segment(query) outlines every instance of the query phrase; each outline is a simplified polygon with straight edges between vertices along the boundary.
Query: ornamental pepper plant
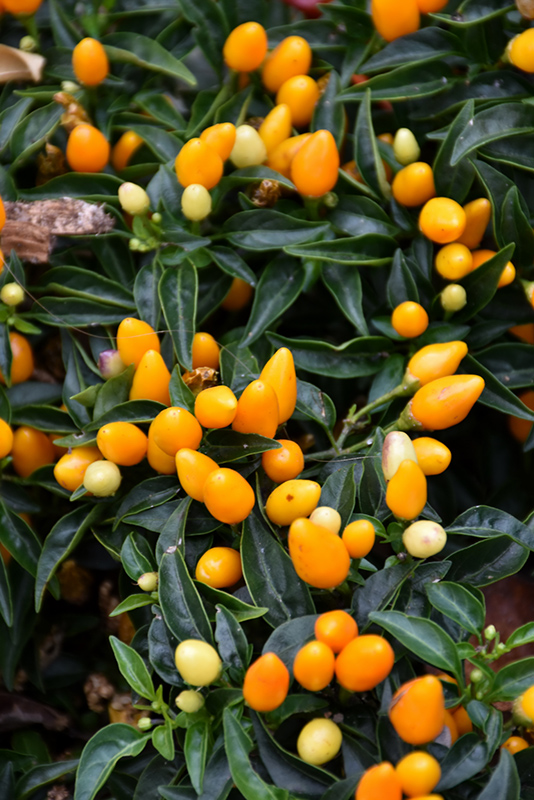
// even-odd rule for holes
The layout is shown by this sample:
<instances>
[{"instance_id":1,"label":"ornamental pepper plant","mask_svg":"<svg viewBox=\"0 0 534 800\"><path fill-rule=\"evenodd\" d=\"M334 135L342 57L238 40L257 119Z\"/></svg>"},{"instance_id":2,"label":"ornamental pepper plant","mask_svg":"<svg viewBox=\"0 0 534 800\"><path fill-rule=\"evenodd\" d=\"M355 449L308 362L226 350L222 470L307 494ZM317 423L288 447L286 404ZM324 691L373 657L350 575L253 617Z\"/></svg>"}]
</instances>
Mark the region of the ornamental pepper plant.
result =
<instances>
[{"instance_id":1,"label":"ornamental pepper plant","mask_svg":"<svg viewBox=\"0 0 534 800\"><path fill-rule=\"evenodd\" d=\"M12 800L379 800L532 800L534 796L534 515L534 157L534 10L527 0L247 0L0 0L0 589L0 797Z\"/></svg>"}]
</instances>

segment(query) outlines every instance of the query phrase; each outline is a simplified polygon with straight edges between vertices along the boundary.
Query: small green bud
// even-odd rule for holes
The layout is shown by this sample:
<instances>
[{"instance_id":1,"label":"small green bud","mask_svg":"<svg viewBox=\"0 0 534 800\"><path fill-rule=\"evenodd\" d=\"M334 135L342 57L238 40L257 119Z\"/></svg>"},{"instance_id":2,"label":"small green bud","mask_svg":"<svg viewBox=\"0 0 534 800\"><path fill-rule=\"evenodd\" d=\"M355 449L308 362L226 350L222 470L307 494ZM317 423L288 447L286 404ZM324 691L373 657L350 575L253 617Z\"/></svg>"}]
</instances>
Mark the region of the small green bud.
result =
<instances>
[{"instance_id":1,"label":"small green bud","mask_svg":"<svg viewBox=\"0 0 534 800\"><path fill-rule=\"evenodd\" d=\"M466 304L467 300L467 296L465 288L459 284L451 283L443 289L440 295L440 301L443 308L446 312L455 312L461 310Z\"/></svg>"},{"instance_id":2,"label":"small green bud","mask_svg":"<svg viewBox=\"0 0 534 800\"><path fill-rule=\"evenodd\" d=\"M80 86L73 81L66 80L62 82L61 87L62 91L67 93L72 94L80 90Z\"/></svg>"},{"instance_id":3,"label":"small green bud","mask_svg":"<svg viewBox=\"0 0 534 800\"><path fill-rule=\"evenodd\" d=\"M25 52L34 52L37 48L37 44L35 38L29 35L26 35L20 40L19 45L19 49Z\"/></svg>"},{"instance_id":4,"label":"small green bud","mask_svg":"<svg viewBox=\"0 0 534 800\"><path fill-rule=\"evenodd\" d=\"M331 191L326 193L323 197L323 201L324 205L328 208L334 208L338 205L339 199L337 194Z\"/></svg>"},{"instance_id":5,"label":"small green bud","mask_svg":"<svg viewBox=\"0 0 534 800\"><path fill-rule=\"evenodd\" d=\"M201 221L211 213L212 207L212 199L208 190L203 186L199 184L191 184L184 189L181 200L181 204L182 212L186 218L192 221Z\"/></svg>"},{"instance_id":6,"label":"small green bud","mask_svg":"<svg viewBox=\"0 0 534 800\"><path fill-rule=\"evenodd\" d=\"M192 690L183 690L176 698L175 702L177 707L182 711L186 713L196 713L204 706L205 702L204 697L199 692Z\"/></svg>"},{"instance_id":7,"label":"small green bud","mask_svg":"<svg viewBox=\"0 0 534 800\"><path fill-rule=\"evenodd\" d=\"M484 698L484 693L480 691L478 691L475 696L476 696L476 699L480 701L481 700Z\"/></svg>"},{"instance_id":8,"label":"small green bud","mask_svg":"<svg viewBox=\"0 0 534 800\"><path fill-rule=\"evenodd\" d=\"M474 669L471 673L470 678L471 682L475 684L480 682L485 677L480 669Z\"/></svg>"},{"instance_id":9,"label":"small green bud","mask_svg":"<svg viewBox=\"0 0 534 800\"><path fill-rule=\"evenodd\" d=\"M494 640L497 634L497 633L496 629L494 625L488 625L484 631L485 640L490 641Z\"/></svg>"},{"instance_id":10,"label":"small green bud","mask_svg":"<svg viewBox=\"0 0 534 800\"><path fill-rule=\"evenodd\" d=\"M509 648L503 643L499 643L495 648L495 652L500 655L505 654L503 653L509 652Z\"/></svg>"},{"instance_id":11,"label":"small green bud","mask_svg":"<svg viewBox=\"0 0 534 800\"><path fill-rule=\"evenodd\" d=\"M140 247L141 243L139 239L137 238L131 238L129 242L129 249L133 251L138 251Z\"/></svg>"},{"instance_id":12,"label":"small green bud","mask_svg":"<svg viewBox=\"0 0 534 800\"><path fill-rule=\"evenodd\" d=\"M412 131L407 128L399 128L395 135L393 145L394 154L397 161L404 166L406 166L418 160L421 151L417 141Z\"/></svg>"},{"instance_id":13,"label":"small green bud","mask_svg":"<svg viewBox=\"0 0 534 800\"><path fill-rule=\"evenodd\" d=\"M160 225L162 221L162 216L159 212L156 212L152 215L151 220L155 225Z\"/></svg>"},{"instance_id":14,"label":"small green bud","mask_svg":"<svg viewBox=\"0 0 534 800\"><path fill-rule=\"evenodd\" d=\"M147 731L151 729L152 727L152 722L150 718L146 717L142 717L137 723L137 726L139 730L143 731Z\"/></svg>"}]
</instances>

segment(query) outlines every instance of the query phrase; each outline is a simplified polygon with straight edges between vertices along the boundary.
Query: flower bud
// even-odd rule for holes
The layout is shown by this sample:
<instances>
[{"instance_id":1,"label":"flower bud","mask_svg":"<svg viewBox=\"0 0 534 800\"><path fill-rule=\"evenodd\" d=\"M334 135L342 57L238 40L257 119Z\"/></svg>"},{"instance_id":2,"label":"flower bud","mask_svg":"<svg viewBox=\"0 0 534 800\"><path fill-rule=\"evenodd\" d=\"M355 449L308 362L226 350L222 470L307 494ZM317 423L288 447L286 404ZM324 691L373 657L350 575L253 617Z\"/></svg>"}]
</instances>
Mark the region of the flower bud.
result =
<instances>
[{"instance_id":1,"label":"flower bud","mask_svg":"<svg viewBox=\"0 0 534 800\"><path fill-rule=\"evenodd\" d=\"M21 303L24 298L24 290L18 283L13 282L7 283L2 287L0 294L0 298L2 302L9 306L15 306Z\"/></svg>"},{"instance_id":2,"label":"flower bud","mask_svg":"<svg viewBox=\"0 0 534 800\"><path fill-rule=\"evenodd\" d=\"M385 438L382 451L382 467L385 479L388 481L394 476L402 462L407 459L417 463L417 458L413 443L406 433L399 431L392 431Z\"/></svg>"},{"instance_id":3,"label":"flower bud","mask_svg":"<svg viewBox=\"0 0 534 800\"><path fill-rule=\"evenodd\" d=\"M153 223L156 225L160 225L162 221L162 215L158 212L156 212L152 214L151 221Z\"/></svg>"},{"instance_id":4,"label":"flower bud","mask_svg":"<svg viewBox=\"0 0 534 800\"><path fill-rule=\"evenodd\" d=\"M111 461L99 460L90 464L86 469L83 482L85 489L98 497L106 497L114 495L120 486L122 479L121 473L117 465Z\"/></svg>"},{"instance_id":5,"label":"flower bud","mask_svg":"<svg viewBox=\"0 0 534 800\"><path fill-rule=\"evenodd\" d=\"M198 712L205 704L205 699L200 693L194 690L183 690L176 698L175 702L177 707L182 711L189 714Z\"/></svg>"},{"instance_id":6,"label":"flower bud","mask_svg":"<svg viewBox=\"0 0 534 800\"><path fill-rule=\"evenodd\" d=\"M159 580L158 573L154 572L149 572L141 575L138 580L138 585L141 590L147 592L152 592L157 589Z\"/></svg>"},{"instance_id":7,"label":"flower bud","mask_svg":"<svg viewBox=\"0 0 534 800\"><path fill-rule=\"evenodd\" d=\"M147 212L150 206L150 198L143 188L131 182L127 182L122 184L119 188L118 193L119 201L123 210L127 213L133 216L143 215Z\"/></svg>"},{"instance_id":8,"label":"flower bud","mask_svg":"<svg viewBox=\"0 0 534 800\"><path fill-rule=\"evenodd\" d=\"M267 158L267 151L264 143L259 134L254 128L249 125L241 125L236 128L236 136L234 145L230 155L230 159L237 168L242 168L262 164Z\"/></svg>"},{"instance_id":9,"label":"flower bud","mask_svg":"<svg viewBox=\"0 0 534 800\"><path fill-rule=\"evenodd\" d=\"M199 184L191 184L184 189L181 200L182 211L185 217L192 221L198 221L202 220L210 214L212 209L212 199L208 190L203 186Z\"/></svg>"},{"instance_id":10,"label":"flower bud","mask_svg":"<svg viewBox=\"0 0 534 800\"><path fill-rule=\"evenodd\" d=\"M404 166L412 163L418 161L421 152L417 141L411 130L406 128L399 128L396 133L393 144L394 155L397 161Z\"/></svg>"},{"instance_id":11,"label":"flower bud","mask_svg":"<svg viewBox=\"0 0 534 800\"><path fill-rule=\"evenodd\" d=\"M440 294L440 301L443 308L446 312L455 312L461 310L466 305L467 297L465 288L459 284L452 283L445 287Z\"/></svg>"},{"instance_id":12,"label":"flower bud","mask_svg":"<svg viewBox=\"0 0 534 800\"><path fill-rule=\"evenodd\" d=\"M141 246L141 241L137 238L133 238L129 240L129 249L133 251L139 251Z\"/></svg>"},{"instance_id":13,"label":"flower bud","mask_svg":"<svg viewBox=\"0 0 534 800\"><path fill-rule=\"evenodd\" d=\"M127 368L121 358L118 350L109 349L111 350L102 351L99 356L98 365L99 370L102 376L106 379L108 379L119 375Z\"/></svg>"},{"instance_id":14,"label":"flower bud","mask_svg":"<svg viewBox=\"0 0 534 800\"><path fill-rule=\"evenodd\" d=\"M403 543L408 553L414 557L419 558L427 558L440 552L445 546L447 539L446 533L442 526L437 523L427 520L421 520L410 525L403 533Z\"/></svg>"},{"instance_id":15,"label":"flower bud","mask_svg":"<svg viewBox=\"0 0 534 800\"><path fill-rule=\"evenodd\" d=\"M475 684L478 683L483 680L484 676L481 670L479 669L474 669L471 673L470 678L471 682Z\"/></svg>"},{"instance_id":16,"label":"flower bud","mask_svg":"<svg viewBox=\"0 0 534 800\"><path fill-rule=\"evenodd\" d=\"M151 729L152 727L152 722L150 718L146 717L142 717L137 721L137 726L140 731L147 731Z\"/></svg>"},{"instance_id":17,"label":"flower bud","mask_svg":"<svg viewBox=\"0 0 534 800\"><path fill-rule=\"evenodd\" d=\"M25 35L27 36L22 37L19 43L19 49L25 52L33 52L37 49L37 45L36 41L34 37L29 35Z\"/></svg>"},{"instance_id":18,"label":"flower bud","mask_svg":"<svg viewBox=\"0 0 534 800\"><path fill-rule=\"evenodd\" d=\"M61 83L61 87L62 91L69 94L73 94L80 90L80 86L73 81L66 80Z\"/></svg>"},{"instance_id":19,"label":"flower bud","mask_svg":"<svg viewBox=\"0 0 534 800\"><path fill-rule=\"evenodd\" d=\"M484 632L484 636L487 641L491 641L495 639L497 633L496 629L494 625L490 625L485 628Z\"/></svg>"},{"instance_id":20,"label":"flower bud","mask_svg":"<svg viewBox=\"0 0 534 800\"><path fill-rule=\"evenodd\" d=\"M509 652L510 647L509 649L506 645L507 644L500 642L495 648L495 652L500 655L502 655L507 652Z\"/></svg>"}]
</instances>

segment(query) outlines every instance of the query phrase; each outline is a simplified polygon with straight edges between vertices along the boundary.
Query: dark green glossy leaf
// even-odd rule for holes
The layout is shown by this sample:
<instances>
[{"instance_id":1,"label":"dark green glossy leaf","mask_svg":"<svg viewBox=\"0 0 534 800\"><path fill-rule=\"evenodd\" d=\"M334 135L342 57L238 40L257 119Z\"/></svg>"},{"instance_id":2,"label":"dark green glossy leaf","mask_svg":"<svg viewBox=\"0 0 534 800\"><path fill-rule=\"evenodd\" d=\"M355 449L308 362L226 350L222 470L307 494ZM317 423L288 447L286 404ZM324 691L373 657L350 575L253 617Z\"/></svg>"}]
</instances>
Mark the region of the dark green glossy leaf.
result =
<instances>
[{"instance_id":1,"label":"dark green glossy leaf","mask_svg":"<svg viewBox=\"0 0 534 800\"><path fill-rule=\"evenodd\" d=\"M277 627L264 644L263 653L274 652L284 663L289 670L292 670L294 660L298 650L315 636L314 629L317 618L316 614L310 615L302 615L294 619L283 623Z\"/></svg>"},{"instance_id":2,"label":"dark green glossy leaf","mask_svg":"<svg viewBox=\"0 0 534 800\"><path fill-rule=\"evenodd\" d=\"M455 322L464 322L470 319L487 306L496 293L499 280L504 268L513 255L515 246L512 242L460 281L467 293L467 302L463 309L455 314Z\"/></svg>"},{"instance_id":3,"label":"dark green glossy leaf","mask_svg":"<svg viewBox=\"0 0 534 800\"><path fill-rule=\"evenodd\" d=\"M440 60L452 55L463 55L460 41L456 36L445 30L435 27L429 27L421 29L414 33L402 36L391 42L362 65L361 70L363 74L370 74L374 72L401 66L407 63L412 64Z\"/></svg>"},{"instance_id":4,"label":"dark green glossy leaf","mask_svg":"<svg viewBox=\"0 0 534 800\"><path fill-rule=\"evenodd\" d=\"M534 261L534 233L528 217L528 208L524 199L520 194L518 188L515 186L510 188L502 199L499 242L504 246L511 243L515 243L514 258L515 266L522 268L528 267Z\"/></svg>"},{"instance_id":5,"label":"dark green glossy leaf","mask_svg":"<svg viewBox=\"0 0 534 800\"><path fill-rule=\"evenodd\" d=\"M506 642L507 647L517 647L534 642L534 622L529 622L515 630L508 638Z\"/></svg>"},{"instance_id":6,"label":"dark green glossy leaf","mask_svg":"<svg viewBox=\"0 0 534 800\"><path fill-rule=\"evenodd\" d=\"M114 524L116 528L120 522L131 515L137 514L142 511L162 505L176 496L180 488L175 478L170 476L159 476L147 479L139 483L125 496L116 512Z\"/></svg>"},{"instance_id":7,"label":"dark green glossy leaf","mask_svg":"<svg viewBox=\"0 0 534 800\"><path fill-rule=\"evenodd\" d=\"M155 566L150 546L147 541L140 533L132 532L124 541L121 551L121 563L126 573L132 580L137 582L140 576L145 573L153 571Z\"/></svg>"},{"instance_id":8,"label":"dark green glossy leaf","mask_svg":"<svg viewBox=\"0 0 534 800\"><path fill-rule=\"evenodd\" d=\"M24 774L19 780L16 785L16 800L26 800L34 795L40 788L57 781L67 775L75 771L78 764L78 759L72 760L60 761L59 763L45 764L38 765Z\"/></svg>"},{"instance_id":9,"label":"dark green glossy leaf","mask_svg":"<svg viewBox=\"0 0 534 800\"><path fill-rule=\"evenodd\" d=\"M397 226L393 224L390 218L382 208L373 200L367 197L341 196L337 205L329 214L328 218L332 226L342 232L351 236L360 236L364 234L379 234L389 236L394 236L398 234L399 230Z\"/></svg>"},{"instance_id":10,"label":"dark green glossy leaf","mask_svg":"<svg viewBox=\"0 0 534 800\"><path fill-rule=\"evenodd\" d=\"M12 133L10 141L12 159L11 170L15 171L36 152L41 149L47 139L52 136L59 124L62 108L58 103L51 103L36 110L27 115L17 124Z\"/></svg>"},{"instance_id":11,"label":"dark green glossy leaf","mask_svg":"<svg viewBox=\"0 0 534 800\"><path fill-rule=\"evenodd\" d=\"M321 269L323 282L331 293L340 309L360 333L365 336L369 333L362 306L363 293L359 271L351 265L324 262Z\"/></svg>"},{"instance_id":12,"label":"dark green glossy leaf","mask_svg":"<svg viewBox=\"0 0 534 800\"><path fill-rule=\"evenodd\" d=\"M173 731L170 718L166 716L163 724L158 726L153 730L152 737L152 744L162 757L167 761L169 761L173 759L175 755L175 749Z\"/></svg>"},{"instance_id":13,"label":"dark green glossy leaf","mask_svg":"<svg viewBox=\"0 0 534 800\"><path fill-rule=\"evenodd\" d=\"M207 252L213 260L223 271L232 276L244 280L252 286L256 287L256 275L250 268L240 255L230 248L219 246L221 247L211 247Z\"/></svg>"},{"instance_id":14,"label":"dark green glossy leaf","mask_svg":"<svg viewBox=\"0 0 534 800\"><path fill-rule=\"evenodd\" d=\"M344 138L345 117L343 106L336 102L336 97L340 93L341 89L340 79L338 74L335 70L331 70L328 74L328 81L325 89L315 107L310 129L311 131L324 130L328 130L333 136L339 149Z\"/></svg>"},{"instance_id":15,"label":"dark green glossy leaf","mask_svg":"<svg viewBox=\"0 0 534 800\"><path fill-rule=\"evenodd\" d=\"M411 66L398 67L383 75L376 76L364 83L353 86L341 92L341 97L345 102L358 101L367 90L371 90L373 101L380 100L400 101L412 98L423 98L445 91L448 82L452 77L451 69L444 64L429 63Z\"/></svg>"},{"instance_id":16,"label":"dark green glossy leaf","mask_svg":"<svg viewBox=\"0 0 534 800\"><path fill-rule=\"evenodd\" d=\"M109 202L116 201L118 189L122 181L113 175L103 174L69 173L52 179L43 186L27 189L20 193L21 199L30 200L61 198L67 196L75 198L81 198L97 202Z\"/></svg>"},{"instance_id":17,"label":"dark green glossy leaf","mask_svg":"<svg viewBox=\"0 0 534 800\"><path fill-rule=\"evenodd\" d=\"M37 576L38 563L41 552L41 543L32 528L17 514L8 509L4 502L0 502L0 541L22 567L33 576Z\"/></svg>"},{"instance_id":18,"label":"dark green glossy leaf","mask_svg":"<svg viewBox=\"0 0 534 800\"><path fill-rule=\"evenodd\" d=\"M401 303L407 301L419 302L419 295L416 282L400 247L395 252L387 285L387 293L389 302L392 308L394 308Z\"/></svg>"},{"instance_id":19,"label":"dark green glossy leaf","mask_svg":"<svg viewBox=\"0 0 534 800\"><path fill-rule=\"evenodd\" d=\"M448 634L435 623L427 619L415 617L409 617L400 612L394 611L372 612L368 617L374 622L381 626L424 661L443 670L452 671L458 681L462 682L462 670L454 642Z\"/></svg>"},{"instance_id":20,"label":"dark green glossy leaf","mask_svg":"<svg viewBox=\"0 0 534 800\"><path fill-rule=\"evenodd\" d=\"M437 583L427 583L425 587L428 598L431 604L440 612L456 622L461 627L474 635L478 635L484 626L485 620L485 606L469 590L460 584L441 581Z\"/></svg>"},{"instance_id":21,"label":"dark green glossy leaf","mask_svg":"<svg viewBox=\"0 0 534 800\"><path fill-rule=\"evenodd\" d=\"M506 665L498 671L490 694L489 701L513 701L534 684L534 657L529 657Z\"/></svg>"},{"instance_id":22,"label":"dark green glossy leaf","mask_svg":"<svg viewBox=\"0 0 534 800\"><path fill-rule=\"evenodd\" d=\"M534 132L534 108L520 103L506 103L481 112L472 119L468 121L464 129L459 135L452 154L451 161L452 166L474 150L498 139Z\"/></svg>"},{"instance_id":23,"label":"dark green glossy leaf","mask_svg":"<svg viewBox=\"0 0 534 800\"><path fill-rule=\"evenodd\" d=\"M249 250L267 251L318 240L328 229L328 223L310 222L285 215L273 210L257 210L243 211L236 214L224 225L223 230L229 240L233 245Z\"/></svg>"},{"instance_id":24,"label":"dark green glossy leaf","mask_svg":"<svg viewBox=\"0 0 534 800\"><path fill-rule=\"evenodd\" d=\"M26 425L45 432L51 432L67 434L73 433L78 431L77 427L65 412L55 407L42 405L32 405L13 408L12 419L12 423L19 425Z\"/></svg>"},{"instance_id":25,"label":"dark green glossy leaf","mask_svg":"<svg viewBox=\"0 0 534 800\"><path fill-rule=\"evenodd\" d=\"M150 596L143 593L137 593L129 596L115 607L113 611L108 616L113 617L118 616L123 613L150 605L152 605L154 601Z\"/></svg>"},{"instance_id":26,"label":"dark green glossy leaf","mask_svg":"<svg viewBox=\"0 0 534 800\"><path fill-rule=\"evenodd\" d=\"M530 386L532 382L532 346L527 344L518 344L509 343L494 345L477 354L477 361L492 373L494 377L509 388L515 389Z\"/></svg>"},{"instance_id":27,"label":"dark green glossy leaf","mask_svg":"<svg viewBox=\"0 0 534 800\"><path fill-rule=\"evenodd\" d=\"M351 378L372 375L380 369L385 354L384 352L391 344L386 338L372 336L353 339L338 346L315 340L301 339L290 339L270 332L267 337L275 347L288 347L292 352L297 366L311 373L339 378Z\"/></svg>"},{"instance_id":28,"label":"dark green glossy leaf","mask_svg":"<svg viewBox=\"0 0 534 800\"><path fill-rule=\"evenodd\" d=\"M110 636L110 643L116 658L119 669L129 686L141 697L151 700L156 700L156 695L153 684L145 664L140 655L130 646L122 642L114 636Z\"/></svg>"},{"instance_id":29,"label":"dark green glossy leaf","mask_svg":"<svg viewBox=\"0 0 534 800\"><path fill-rule=\"evenodd\" d=\"M169 385L169 391L172 406L177 406L183 408L193 414L195 398L190 388L185 383L183 379L180 367L177 364L172 371L171 378Z\"/></svg>"},{"instance_id":30,"label":"dark green glossy leaf","mask_svg":"<svg viewBox=\"0 0 534 800\"><path fill-rule=\"evenodd\" d=\"M479 794L477 800L492 800L497 797L501 800L519 800L521 795L521 786L517 767L513 756L506 749L501 748L499 762L484 790Z\"/></svg>"},{"instance_id":31,"label":"dark green glossy leaf","mask_svg":"<svg viewBox=\"0 0 534 800\"><path fill-rule=\"evenodd\" d=\"M135 756L142 752L152 734L143 734L130 725L119 723L115 723L107 726L100 730L89 740L82 753L78 770L74 800L93 800L99 791L106 782L121 758Z\"/></svg>"},{"instance_id":32,"label":"dark green glossy leaf","mask_svg":"<svg viewBox=\"0 0 534 800\"><path fill-rule=\"evenodd\" d=\"M241 544L241 553L245 580L251 595L257 605L266 607L270 610L265 616L266 621L274 627L296 616L313 613L314 608L308 587L296 574L290 558L283 548L276 542L272 533L260 517L252 512L244 522Z\"/></svg>"},{"instance_id":33,"label":"dark green glossy leaf","mask_svg":"<svg viewBox=\"0 0 534 800\"><path fill-rule=\"evenodd\" d=\"M481 587L488 585L518 572L523 566L528 558L529 550L525 547L512 541L509 536L497 536L470 546L450 555L451 568L447 576L452 581L466 583Z\"/></svg>"},{"instance_id":34,"label":"dark green glossy leaf","mask_svg":"<svg viewBox=\"0 0 534 800\"><path fill-rule=\"evenodd\" d=\"M471 162L465 157L452 166L452 157L459 135L473 117L474 113L474 101L470 100L466 102L449 127L447 135L441 145L434 161L433 168L436 190L439 196L447 196L459 202L464 201L474 178L475 170Z\"/></svg>"},{"instance_id":35,"label":"dark green glossy leaf","mask_svg":"<svg viewBox=\"0 0 534 800\"><path fill-rule=\"evenodd\" d=\"M177 642L168 630L161 616L160 608L156 608L157 614L150 625L148 636L148 652L151 665L155 671L166 683L172 686L184 687L184 683L176 668L174 657Z\"/></svg>"},{"instance_id":36,"label":"dark green glossy leaf","mask_svg":"<svg viewBox=\"0 0 534 800\"><path fill-rule=\"evenodd\" d=\"M97 431L103 426L113 422L120 421L129 422L134 424L145 423L150 423L166 406L158 402L149 400L132 400L115 406L91 423L85 427L87 432Z\"/></svg>"},{"instance_id":37,"label":"dark green glossy leaf","mask_svg":"<svg viewBox=\"0 0 534 800\"><path fill-rule=\"evenodd\" d=\"M249 662L247 639L241 627L231 612L223 605L217 605L215 639L218 646L218 651L224 663L230 668L232 681L240 682L243 678Z\"/></svg>"},{"instance_id":38,"label":"dark green glossy leaf","mask_svg":"<svg viewBox=\"0 0 534 800\"><path fill-rule=\"evenodd\" d=\"M287 790L277 788L264 782L259 775L252 767L249 757L253 745L252 741L239 722L228 707L224 712L225 747L233 780L238 790L246 800L289 800L289 794Z\"/></svg>"},{"instance_id":39,"label":"dark green glossy leaf","mask_svg":"<svg viewBox=\"0 0 534 800\"><path fill-rule=\"evenodd\" d=\"M247 324L241 340L241 344L249 346L258 339L279 316L296 301L303 288L305 277L305 272L297 259L286 257L278 257L267 265L262 274L255 292L253 304Z\"/></svg>"},{"instance_id":40,"label":"dark green glossy leaf","mask_svg":"<svg viewBox=\"0 0 534 800\"><path fill-rule=\"evenodd\" d=\"M161 310L158 292L158 286L163 273L162 265L158 259L154 259L152 263L147 264L141 268L137 274L134 285L134 294L135 302L140 318L152 326L155 330L159 329Z\"/></svg>"},{"instance_id":41,"label":"dark green glossy leaf","mask_svg":"<svg viewBox=\"0 0 534 800\"><path fill-rule=\"evenodd\" d=\"M103 42L110 61L128 63L153 71L162 73L176 79L180 79L193 86L197 83L194 76L184 64L173 56L157 42L138 33L118 32L105 36Z\"/></svg>"},{"instance_id":42,"label":"dark green glossy leaf","mask_svg":"<svg viewBox=\"0 0 534 800\"><path fill-rule=\"evenodd\" d=\"M379 570L366 579L364 586L357 587L352 597L352 609L359 627L364 631L370 625L369 616L371 612L379 611L387 606L408 578L410 571L409 565L404 564L396 564L386 569Z\"/></svg>"},{"instance_id":43,"label":"dark green glossy leaf","mask_svg":"<svg viewBox=\"0 0 534 800\"><path fill-rule=\"evenodd\" d=\"M159 572L160 578L160 601L165 621L172 633L180 641L190 638L206 640L209 644L213 642L212 630L200 596L190 576L180 550L176 548L174 552L164 554L161 560Z\"/></svg>"},{"instance_id":44,"label":"dark green glossy leaf","mask_svg":"<svg viewBox=\"0 0 534 800\"><path fill-rule=\"evenodd\" d=\"M204 719L196 721L188 727L185 738L184 751L189 778L197 794L201 795L203 787L203 780L206 764L210 735L210 726L208 720Z\"/></svg>"},{"instance_id":45,"label":"dark green glossy leaf","mask_svg":"<svg viewBox=\"0 0 534 800\"><path fill-rule=\"evenodd\" d=\"M371 91L367 90L359 107L353 139L354 145L354 158L364 183L370 187L377 197L387 199L391 196L391 188L386 178L385 170L379 150L374 130L371 111Z\"/></svg>"},{"instance_id":46,"label":"dark green glossy leaf","mask_svg":"<svg viewBox=\"0 0 534 800\"><path fill-rule=\"evenodd\" d=\"M45 323L49 323L59 327L88 327L96 324L107 325L119 324L131 311L132 305L122 306L101 305L98 301L79 298L67 298L41 297L39 309L35 308L32 315L35 320Z\"/></svg>"},{"instance_id":47,"label":"dark green glossy leaf","mask_svg":"<svg viewBox=\"0 0 534 800\"><path fill-rule=\"evenodd\" d=\"M365 234L360 236L301 244L288 245L284 247L286 253L299 257L317 259L323 261L354 265L369 266L382 266L390 262L393 254L395 243L391 237L377 234Z\"/></svg>"},{"instance_id":48,"label":"dark green glossy leaf","mask_svg":"<svg viewBox=\"0 0 534 800\"><path fill-rule=\"evenodd\" d=\"M447 14L443 13L436 13L431 15L434 19L445 22L460 29L478 25L483 22L501 16L511 9L513 5L505 0L485 0L474 2L471 0L466 0L460 5L458 13Z\"/></svg>"},{"instance_id":49,"label":"dark green glossy leaf","mask_svg":"<svg viewBox=\"0 0 534 800\"><path fill-rule=\"evenodd\" d=\"M125 308L135 309L131 291L115 281L111 280L92 271L74 267L55 267L46 273L45 289L63 295L99 301L105 304L114 305Z\"/></svg>"},{"instance_id":50,"label":"dark green glossy leaf","mask_svg":"<svg viewBox=\"0 0 534 800\"><path fill-rule=\"evenodd\" d=\"M271 450L279 449L282 447L276 440L267 438L258 434L244 434L229 429L211 430L205 438L205 444L208 450L208 455L218 463L225 463L237 460L242 458Z\"/></svg>"},{"instance_id":51,"label":"dark green glossy leaf","mask_svg":"<svg viewBox=\"0 0 534 800\"><path fill-rule=\"evenodd\" d=\"M457 534L478 537L493 537L506 534L514 540L530 549L534 549L534 534L528 527L511 515L504 511L483 505L466 510L447 527L447 534Z\"/></svg>"},{"instance_id":52,"label":"dark green glossy leaf","mask_svg":"<svg viewBox=\"0 0 534 800\"><path fill-rule=\"evenodd\" d=\"M324 428L332 429L336 420L336 411L333 403L329 396L311 384L297 379L297 403L294 417L299 418L310 419L316 422Z\"/></svg>"},{"instance_id":53,"label":"dark green glossy leaf","mask_svg":"<svg viewBox=\"0 0 534 800\"><path fill-rule=\"evenodd\" d=\"M197 580L195 584L200 594L210 603L214 606L220 605L232 613L237 622L241 622L259 618L265 615L269 608L248 604L234 595L219 589L217 589Z\"/></svg>"},{"instance_id":54,"label":"dark green glossy leaf","mask_svg":"<svg viewBox=\"0 0 534 800\"><path fill-rule=\"evenodd\" d=\"M127 403L135 371L135 367L131 363L122 373L107 380L100 388L94 404L94 408L93 415L95 420L98 420L117 406Z\"/></svg>"},{"instance_id":55,"label":"dark green glossy leaf","mask_svg":"<svg viewBox=\"0 0 534 800\"><path fill-rule=\"evenodd\" d=\"M0 613L8 627L11 627L13 620L13 608L11 587L9 582L9 578L3 558L0 561Z\"/></svg>"},{"instance_id":56,"label":"dark green glossy leaf","mask_svg":"<svg viewBox=\"0 0 534 800\"><path fill-rule=\"evenodd\" d=\"M338 469L330 474L322 487L319 506L327 506L336 509L341 517L341 531L347 525L354 509L356 494L356 487L354 477L354 467L353 463L349 463L343 465Z\"/></svg>"},{"instance_id":57,"label":"dark green glossy leaf","mask_svg":"<svg viewBox=\"0 0 534 800\"><path fill-rule=\"evenodd\" d=\"M178 360L183 367L188 370L192 370L192 345L195 332L195 326L198 286L198 278L196 269L193 263L188 259L176 269L169 269L164 272L159 285L159 296L166 322L172 337L175 352Z\"/></svg>"},{"instance_id":58,"label":"dark green glossy leaf","mask_svg":"<svg viewBox=\"0 0 534 800\"><path fill-rule=\"evenodd\" d=\"M46 537L38 562L35 586L35 606L37 613L40 609L43 601L46 588L61 563L74 549L78 545L85 533L95 521L100 512L100 508L85 504L74 511L60 518Z\"/></svg>"},{"instance_id":59,"label":"dark green glossy leaf","mask_svg":"<svg viewBox=\"0 0 534 800\"><path fill-rule=\"evenodd\" d=\"M443 791L454 787L474 776L485 767L488 755L486 743L480 741L476 733L467 733L457 740L446 755L441 764L442 772L440 781L436 787L436 791Z\"/></svg>"}]
</instances>

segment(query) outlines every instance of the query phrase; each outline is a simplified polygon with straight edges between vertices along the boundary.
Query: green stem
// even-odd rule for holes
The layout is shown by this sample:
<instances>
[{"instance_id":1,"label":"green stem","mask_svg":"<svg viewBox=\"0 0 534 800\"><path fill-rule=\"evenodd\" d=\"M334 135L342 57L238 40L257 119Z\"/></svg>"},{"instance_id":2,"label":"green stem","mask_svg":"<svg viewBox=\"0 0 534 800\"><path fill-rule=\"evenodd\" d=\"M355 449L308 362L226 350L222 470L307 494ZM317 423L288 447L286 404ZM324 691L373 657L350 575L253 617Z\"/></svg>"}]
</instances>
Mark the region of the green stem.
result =
<instances>
[{"instance_id":1,"label":"green stem","mask_svg":"<svg viewBox=\"0 0 534 800\"><path fill-rule=\"evenodd\" d=\"M337 442L338 447L342 447L346 439L353 429L358 421L363 417L370 414L375 409L390 401L399 397L411 395L413 392L412 388L408 387L404 384L399 384L397 387L368 404L355 413L351 414L345 419L343 428Z\"/></svg>"},{"instance_id":2,"label":"green stem","mask_svg":"<svg viewBox=\"0 0 534 800\"><path fill-rule=\"evenodd\" d=\"M307 212L308 217L310 221L320 221L319 210L321 203L322 198L312 197L303 197L304 206Z\"/></svg>"}]
</instances>

